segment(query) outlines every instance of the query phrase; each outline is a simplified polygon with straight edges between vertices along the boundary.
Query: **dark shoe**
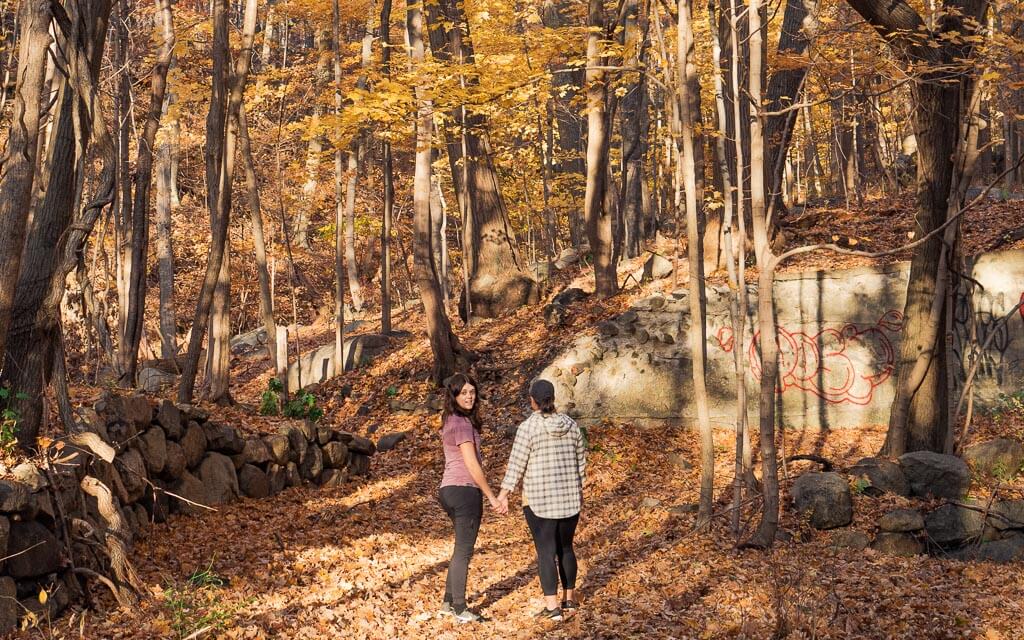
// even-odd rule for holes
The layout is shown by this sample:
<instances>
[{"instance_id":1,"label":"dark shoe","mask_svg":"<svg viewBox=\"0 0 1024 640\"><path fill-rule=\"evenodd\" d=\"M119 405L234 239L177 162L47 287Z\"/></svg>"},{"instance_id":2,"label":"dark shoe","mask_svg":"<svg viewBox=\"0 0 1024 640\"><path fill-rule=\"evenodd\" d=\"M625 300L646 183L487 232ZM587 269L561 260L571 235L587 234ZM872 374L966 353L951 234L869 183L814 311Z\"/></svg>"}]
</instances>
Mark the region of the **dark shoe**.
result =
<instances>
[{"instance_id":1,"label":"dark shoe","mask_svg":"<svg viewBox=\"0 0 1024 640\"><path fill-rule=\"evenodd\" d=\"M551 609L545 608L534 614L534 617L538 619L545 620L561 621L563 617L561 608Z\"/></svg>"},{"instance_id":2,"label":"dark shoe","mask_svg":"<svg viewBox=\"0 0 1024 640\"><path fill-rule=\"evenodd\" d=\"M578 609L578 605L575 601L569 600L563 600L561 605L561 609L565 612L574 612Z\"/></svg>"}]
</instances>

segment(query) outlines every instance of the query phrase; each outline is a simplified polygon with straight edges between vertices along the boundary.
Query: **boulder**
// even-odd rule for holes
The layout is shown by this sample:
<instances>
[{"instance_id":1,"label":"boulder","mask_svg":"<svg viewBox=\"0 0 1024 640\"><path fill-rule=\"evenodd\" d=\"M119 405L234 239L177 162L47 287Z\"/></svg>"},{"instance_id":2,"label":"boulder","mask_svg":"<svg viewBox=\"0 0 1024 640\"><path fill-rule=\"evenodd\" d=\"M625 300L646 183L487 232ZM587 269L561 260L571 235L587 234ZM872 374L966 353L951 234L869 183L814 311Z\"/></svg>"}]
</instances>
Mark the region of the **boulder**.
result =
<instances>
[{"instance_id":1,"label":"boulder","mask_svg":"<svg viewBox=\"0 0 1024 640\"><path fill-rule=\"evenodd\" d=\"M166 444L166 459L162 474L166 478L173 480L180 478L182 473L187 467L187 463L185 453L183 448L178 442L168 441Z\"/></svg>"},{"instance_id":2,"label":"boulder","mask_svg":"<svg viewBox=\"0 0 1024 640\"><path fill-rule=\"evenodd\" d=\"M8 576L0 576L0 635L8 634L17 630L20 610L19 604L17 600L17 588L14 579Z\"/></svg>"},{"instance_id":3,"label":"boulder","mask_svg":"<svg viewBox=\"0 0 1024 640\"><path fill-rule=\"evenodd\" d=\"M991 507L988 520L990 525L996 529L1000 530L1015 529L1024 529L1024 500L1019 499L994 502Z\"/></svg>"},{"instance_id":4,"label":"boulder","mask_svg":"<svg viewBox=\"0 0 1024 640\"><path fill-rule=\"evenodd\" d=\"M238 430L233 427L212 422L206 422L202 426L207 439L207 449L211 449L229 456L243 453L245 446L245 441Z\"/></svg>"},{"instance_id":5,"label":"boulder","mask_svg":"<svg viewBox=\"0 0 1024 640\"><path fill-rule=\"evenodd\" d=\"M194 421L201 424L209 420L209 414L200 407L190 404L180 404L176 403L175 406L182 412L185 419L186 420Z\"/></svg>"},{"instance_id":6,"label":"boulder","mask_svg":"<svg viewBox=\"0 0 1024 640\"><path fill-rule=\"evenodd\" d=\"M568 318L568 311L566 307L560 304L552 303L544 306L542 313L545 326L549 328L554 328L563 326Z\"/></svg>"},{"instance_id":7,"label":"boulder","mask_svg":"<svg viewBox=\"0 0 1024 640\"><path fill-rule=\"evenodd\" d=\"M0 557L6 558L9 541L11 523L10 519L4 516L0 516ZM0 566L3 566L3 561L0 561Z\"/></svg>"},{"instance_id":8,"label":"boulder","mask_svg":"<svg viewBox=\"0 0 1024 640\"><path fill-rule=\"evenodd\" d=\"M884 532L897 533L917 531L924 528L925 525L924 518L919 511L911 509L895 509L885 514L879 521L879 528Z\"/></svg>"},{"instance_id":9,"label":"boulder","mask_svg":"<svg viewBox=\"0 0 1024 640\"><path fill-rule=\"evenodd\" d=\"M261 465L271 461L271 456L266 444L262 439L250 439L245 441L243 453L244 459L246 463L256 465Z\"/></svg>"},{"instance_id":10,"label":"boulder","mask_svg":"<svg viewBox=\"0 0 1024 640\"><path fill-rule=\"evenodd\" d=\"M970 470L963 460L954 456L927 451L916 451L902 455L899 460L909 483L912 494L918 496L932 496L950 499L959 499L965 497L970 485Z\"/></svg>"},{"instance_id":11,"label":"boulder","mask_svg":"<svg viewBox=\"0 0 1024 640\"><path fill-rule=\"evenodd\" d=\"M285 467L277 464L269 464L267 473L269 484L269 490L271 494L275 494L279 493L285 488L287 479L286 474Z\"/></svg>"},{"instance_id":12,"label":"boulder","mask_svg":"<svg viewBox=\"0 0 1024 640\"><path fill-rule=\"evenodd\" d=\"M978 545L968 545L964 548L953 551L949 555L952 559L975 561L985 561L999 563L1020 562L1024 561L1024 536L1017 535L1009 538L982 543Z\"/></svg>"},{"instance_id":13,"label":"boulder","mask_svg":"<svg viewBox=\"0 0 1024 640\"><path fill-rule=\"evenodd\" d=\"M273 435L265 435L262 439L268 451L269 457L275 464L283 466L288 463L290 450L288 436L279 434Z\"/></svg>"},{"instance_id":14,"label":"boulder","mask_svg":"<svg viewBox=\"0 0 1024 640\"><path fill-rule=\"evenodd\" d=\"M972 445L964 450L963 457L974 469L980 472L1002 478L1009 479L1017 475L1024 460L1024 446L1016 440L1005 438L999 438Z\"/></svg>"},{"instance_id":15,"label":"boulder","mask_svg":"<svg viewBox=\"0 0 1024 640\"><path fill-rule=\"evenodd\" d=\"M644 264L643 271L642 281L649 281L661 279L669 276L673 271L674 267L671 261L663 256L653 253Z\"/></svg>"},{"instance_id":16,"label":"boulder","mask_svg":"<svg viewBox=\"0 0 1024 640\"><path fill-rule=\"evenodd\" d=\"M114 394L108 391L97 401L94 407L97 412L106 417L108 423L119 420L132 425L137 429L147 429L153 418L153 409L146 397L139 395L122 395Z\"/></svg>"},{"instance_id":17,"label":"boulder","mask_svg":"<svg viewBox=\"0 0 1024 640\"><path fill-rule=\"evenodd\" d=\"M185 456L187 468L194 468L202 460L207 448L207 439L205 433L199 423L190 420L180 441Z\"/></svg>"},{"instance_id":18,"label":"boulder","mask_svg":"<svg viewBox=\"0 0 1024 640\"><path fill-rule=\"evenodd\" d=\"M309 442L301 430L294 426L286 428L286 431L289 443L289 461L297 463L301 459L309 445Z\"/></svg>"},{"instance_id":19,"label":"boulder","mask_svg":"<svg viewBox=\"0 0 1024 640\"><path fill-rule=\"evenodd\" d=\"M128 504L135 502L143 496L147 485L146 481L148 478L145 461L139 451L135 449L129 449L115 458L115 465L120 474L125 492L121 502Z\"/></svg>"},{"instance_id":20,"label":"boulder","mask_svg":"<svg viewBox=\"0 0 1024 640\"><path fill-rule=\"evenodd\" d=\"M136 438L139 432L134 423L124 421L120 419L115 419L107 424L106 430L109 438L109 442L117 448L125 446Z\"/></svg>"},{"instance_id":21,"label":"boulder","mask_svg":"<svg viewBox=\"0 0 1024 640\"><path fill-rule=\"evenodd\" d=\"M18 600L18 606L25 613L32 613L38 621L55 621L70 604L70 596L68 587L64 584L60 584L53 588L47 589L47 596L45 603L40 601L37 589L30 596Z\"/></svg>"},{"instance_id":22,"label":"boulder","mask_svg":"<svg viewBox=\"0 0 1024 640\"><path fill-rule=\"evenodd\" d=\"M320 478L321 487L342 487L347 479L347 471L344 469L337 469L331 468L324 471Z\"/></svg>"},{"instance_id":23,"label":"boulder","mask_svg":"<svg viewBox=\"0 0 1024 640\"><path fill-rule=\"evenodd\" d=\"M39 522L33 521L12 523L8 541L6 573L14 578L26 578L45 575L57 571L60 566L61 547L53 533Z\"/></svg>"},{"instance_id":24,"label":"boulder","mask_svg":"<svg viewBox=\"0 0 1024 640\"><path fill-rule=\"evenodd\" d=\"M163 428L166 433L167 437L173 440L178 440L181 438L185 424L181 410L172 402L165 399L159 405L156 416L156 422Z\"/></svg>"},{"instance_id":25,"label":"boulder","mask_svg":"<svg viewBox=\"0 0 1024 640\"><path fill-rule=\"evenodd\" d=\"M156 523L164 523L171 511L171 498L166 491L167 491L158 480L156 484L157 488L154 492L153 488L147 487L147 493L139 503L147 512L149 521Z\"/></svg>"},{"instance_id":26,"label":"boulder","mask_svg":"<svg viewBox=\"0 0 1024 640\"><path fill-rule=\"evenodd\" d=\"M920 555L924 552L924 545L915 537L908 533L901 533L881 532L871 544L872 549L882 554L905 557Z\"/></svg>"},{"instance_id":27,"label":"boulder","mask_svg":"<svg viewBox=\"0 0 1024 640\"><path fill-rule=\"evenodd\" d=\"M146 467L151 475L158 474L163 471L167 461L167 440L163 429L158 426L153 426L143 433L139 440L139 447L143 457Z\"/></svg>"},{"instance_id":28,"label":"boulder","mask_svg":"<svg viewBox=\"0 0 1024 640\"><path fill-rule=\"evenodd\" d=\"M396 432L383 435L378 441L376 445L376 450L379 452L383 452L391 450L399 443L408 437L408 432Z\"/></svg>"},{"instance_id":29,"label":"boulder","mask_svg":"<svg viewBox=\"0 0 1024 640\"><path fill-rule=\"evenodd\" d=\"M267 335L266 327L260 327L244 333L233 336L229 342L230 350L233 355L244 355L257 353L266 351Z\"/></svg>"},{"instance_id":30,"label":"boulder","mask_svg":"<svg viewBox=\"0 0 1024 640\"><path fill-rule=\"evenodd\" d=\"M348 467L349 475L365 476L369 476L370 466L370 457L361 453L353 452Z\"/></svg>"},{"instance_id":31,"label":"boulder","mask_svg":"<svg viewBox=\"0 0 1024 640\"><path fill-rule=\"evenodd\" d=\"M563 269L579 260L579 252L575 249L570 247L562 250L558 257L554 263L555 268L559 270Z\"/></svg>"},{"instance_id":32,"label":"boulder","mask_svg":"<svg viewBox=\"0 0 1024 640\"><path fill-rule=\"evenodd\" d=\"M619 326L613 321L607 321L599 323L598 327L598 331L602 336L609 337L613 337L619 334L620 332Z\"/></svg>"},{"instance_id":33,"label":"boulder","mask_svg":"<svg viewBox=\"0 0 1024 640\"><path fill-rule=\"evenodd\" d=\"M985 529L985 518L981 511L952 504L945 504L925 516L925 527L929 537L933 542L941 547L955 546L967 541L976 539L982 535Z\"/></svg>"},{"instance_id":34,"label":"boulder","mask_svg":"<svg viewBox=\"0 0 1024 640\"><path fill-rule=\"evenodd\" d=\"M32 492L37 492L45 489L48 485L46 478L36 465L26 462L13 467L12 474L13 478L22 483Z\"/></svg>"},{"instance_id":35,"label":"boulder","mask_svg":"<svg viewBox=\"0 0 1024 640\"><path fill-rule=\"evenodd\" d=\"M301 485L302 479L299 473L298 466L293 462L289 462L285 468L286 486L292 487Z\"/></svg>"},{"instance_id":36,"label":"boulder","mask_svg":"<svg viewBox=\"0 0 1024 640\"><path fill-rule=\"evenodd\" d=\"M902 496L910 496L910 486L900 465L887 459L879 457L868 457L860 460L849 470L849 474L855 478L855 482L860 486L866 495L877 496L887 493L891 493Z\"/></svg>"},{"instance_id":37,"label":"boulder","mask_svg":"<svg viewBox=\"0 0 1024 640\"><path fill-rule=\"evenodd\" d=\"M800 513L809 514L811 525L818 529L830 529L848 525L852 521L853 513L852 499L849 487L844 477L837 473L831 472L819 473L815 472L802 475L793 483L792 494L795 506Z\"/></svg>"},{"instance_id":38,"label":"boulder","mask_svg":"<svg viewBox=\"0 0 1024 640\"><path fill-rule=\"evenodd\" d=\"M237 475L232 460L225 455L215 452L209 452L204 457L198 468L197 476L203 484L209 505L225 504L238 498L240 494Z\"/></svg>"},{"instance_id":39,"label":"boulder","mask_svg":"<svg viewBox=\"0 0 1024 640\"><path fill-rule=\"evenodd\" d=\"M303 354L297 363L293 363L289 366L287 377L289 390L296 390L312 384L318 384L334 377L336 354L335 344L333 342ZM386 350L390 342L390 337L380 334L360 334L346 339L343 350L344 370L349 371L368 364ZM301 375L302 387L299 386L300 371Z\"/></svg>"},{"instance_id":40,"label":"boulder","mask_svg":"<svg viewBox=\"0 0 1024 640\"><path fill-rule=\"evenodd\" d=\"M29 506L30 500L30 488L20 482L9 480L0 480L0 512L11 513L15 513L23 511Z\"/></svg>"},{"instance_id":41,"label":"boulder","mask_svg":"<svg viewBox=\"0 0 1024 640\"><path fill-rule=\"evenodd\" d=\"M372 441L366 438L352 434L348 434L350 437L347 442L348 449L353 452L368 456L372 456L376 451L376 447Z\"/></svg>"},{"instance_id":42,"label":"boulder","mask_svg":"<svg viewBox=\"0 0 1024 640\"><path fill-rule=\"evenodd\" d=\"M333 437L332 429L328 426L318 425L316 429L316 443L322 446L325 445L331 441Z\"/></svg>"},{"instance_id":43,"label":"boulder","mask_svg":"<svg viewBox=\"0 0 1024 640\"><path fill-rule=\"evenodd\" d=\"M577 302L586 299L588 295L581 288L571 287L563 290L553 297L552 303L560 305L564 307L568 307Z\"/></svg>"},{"instance_id":44,"label":"boulder","mask_svg":"<svg viewBox=\"0 0 1024 640\"><path fill-rule=\"evenodd\" d=\"M138 388L147 393L152 394L157 394L168 388L175 386L178 378L178 374L156 366L142 366L137 373Z\"/></svg>"},{"instance_id":45,"label":"boulder","mask_svg":"<svg viewBox=\"0 0 1024 640\"><path fill-rule=\"evenodd\" d=\"M851 549L859 551L867 548L870 542L869 537L864 532L848 529L838 529L831 534L830 545L837 548L842 548Z\"/></svg>"},{"instance_id":46,"label":"boulder","mask_svg":"<svg viewBox=\"0 0 1024 640\"><path fill-rule=\"evenodd\" d=\"M324 469L322 450L314 444L309 446L299 462L299 472L302 479L309 481L316 481Z\"/></svg>"},{"instance_id":47,"label":"boulder","mask_svg":"<svg viewBox=\"0 0 1024 640\"><path fill-rule=\"evenodd\" d=\"M195 515L207 512L201 505L209 506L203 482L187 470L182 473L180 478L167 489L171 493L170 502L172 508L184 514ZM181 501L178 497L186 499Z\"/></svg>"},{"instance_id":48,"label":"boulder","mask_svg":"<svg viewBox=\"0 0 1024 640\"><path fill-rule=\"evenodd\" d=\"M324 462L324 466L333 469L342 469L346 467L349 457L349 451L347 446L341 442L330 442L322 448Z\"/></svg>"},{"instance_id":49,"label":"boulder","mask_svg":"<svg viewBox=\"0 0 1024 640\"><path fill-rule=\"evenodd\" d=\"M264 498L270 495L270 481L268 475L252 464L245 464L242 468L238 475L238 480L239 488L246 497L257 499Z\"/></svg>"},{"instance_id":50,"label":"boulder","mask_svg":"<svg viewBox=\"0 0 1024 640\"><path fill-rule=\"evenodd\" d=\"M539 303L541 288L537 281L518 269L507 269L493 274L479 274L470 281L470 289L472 304L472 313L475 318L500 318L525 305ZM459 311L460 316L465 321L465 290L460 296Z\"/></svg>"}]
</instances>

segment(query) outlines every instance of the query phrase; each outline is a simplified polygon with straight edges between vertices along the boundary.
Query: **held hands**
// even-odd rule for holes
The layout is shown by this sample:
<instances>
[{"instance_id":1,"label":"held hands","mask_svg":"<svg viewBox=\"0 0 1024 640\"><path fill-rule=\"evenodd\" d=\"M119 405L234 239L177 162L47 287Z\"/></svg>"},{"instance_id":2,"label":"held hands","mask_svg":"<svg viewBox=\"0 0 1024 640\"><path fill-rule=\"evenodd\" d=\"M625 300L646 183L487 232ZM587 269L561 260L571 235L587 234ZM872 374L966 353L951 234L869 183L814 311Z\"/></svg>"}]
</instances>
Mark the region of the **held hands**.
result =
<instances>
[{"instance_id":1,"label":"held hands","mask_svg":"<svg viewBox=\"0 0 1024 640\"><path fill-rule=\"evenodd\" d=\"M492 496L489 499L492 510L500 515L504 515L508 513L508 505L507 496L503 498L500 496Z\"/></svg>"}]
</instances>

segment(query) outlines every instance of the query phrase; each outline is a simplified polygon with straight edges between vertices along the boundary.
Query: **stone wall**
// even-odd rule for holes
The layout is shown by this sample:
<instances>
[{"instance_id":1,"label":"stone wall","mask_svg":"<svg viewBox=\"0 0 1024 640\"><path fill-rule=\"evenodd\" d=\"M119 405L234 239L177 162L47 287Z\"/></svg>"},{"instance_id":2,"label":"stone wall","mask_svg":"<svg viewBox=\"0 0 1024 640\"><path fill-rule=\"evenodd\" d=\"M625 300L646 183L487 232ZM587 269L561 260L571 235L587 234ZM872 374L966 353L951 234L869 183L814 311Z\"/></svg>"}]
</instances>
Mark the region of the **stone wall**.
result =
<instances>
[{"instance_id":1,"label":"stone wall","mask_svg":"<svg viewBox=\"0 0 1024 640\"><path fill-rule=\"evenodd\" d=\"M780 347L779 409L782 424L791 427L850 427L887 422L895 384L909 262L889 266L782 274L776 280L774 295ZM599 327L597 335L581 336L539 375L555 382L558 405L583 420L616 419L644 422L693 418L691 356L686 332L689 326L688 292L680 289L669 296L656 295L638 302L632 309ZM969 298L962 286L957 299L954 344L949 361L962 385L965 358L970 358L972 321L980 345L989 333L997 333L981 355L982 363L976 383L976 399L980 407L991 406L1003 395L1024 388L1024 313L1008 314L1024 295L1024 251L1008 251L982 255L969 265L970 276L984 287ZM728 306L732 293L726 286L708 289L707 326L708 380L712 422L721 426L732 425L735 414L734 350L741 349L752 419L756 418L760 365L754 314L748 317L742 341L733 336ZM757 287L748 287L751 311L756 309Z\"/></svg>"},{"instance_id":2,"label":"stone wall","mask_svg":"<svg viewBox=\"0 0 1024 640\"><path fill-rule=\"evenodd\" d=\"M172 513L193 514L243 497L262 498L306 482L338 487L351 476L368 475L375 446L371 440L310 422L294 423L273 434L247 438L233 427L213 421L199 408L163 401L155 408L146 397L105 394L92 409L83 409L83 433L47 444L46 464L23 463L0 481L0 556L8 559L0 565L0 634L13 630L21 617L31 613L43 620L55 618L72 601L81 598L82 569L117 575L110 565L89 567L88 559L105 557L95 550L114 546L128 550L136 539L145 535L151 522L164 522ZM45 604L38 596L45 590Z\"/></svg>"}]
</instances>

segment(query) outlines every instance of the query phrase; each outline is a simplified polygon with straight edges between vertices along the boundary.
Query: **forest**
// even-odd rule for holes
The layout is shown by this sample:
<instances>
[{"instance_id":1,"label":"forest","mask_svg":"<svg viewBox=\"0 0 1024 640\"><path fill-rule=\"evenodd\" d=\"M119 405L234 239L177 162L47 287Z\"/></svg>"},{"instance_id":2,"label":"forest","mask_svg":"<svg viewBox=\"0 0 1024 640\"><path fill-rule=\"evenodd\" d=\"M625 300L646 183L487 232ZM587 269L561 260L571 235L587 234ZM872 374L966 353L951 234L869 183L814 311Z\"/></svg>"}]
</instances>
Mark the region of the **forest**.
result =
<instances>
[{"instance_id":1,"label":"forest","mask_svg":"<svg viewBox=\"0 0 1024 640\"><path fill-rule=\"evenodd\" d=\"M1024 373L1016 355L1024 318L1024 274L1013 251L1024 248L1024 5L1014 0L512 0L154 0L5 0L0 6L0 230L0 529L9 561L0 574L0 633L18 628L32 637L300 637L304 627L328 637L449 637L422 602L440 593L449 542L434 491L444 390L456 372L480 380L487 475L503 466L533 378L569 370L576 414L589 441L595 513L580 523L593 564L583 584L584 608L551 637L1019 637L1012 606L996 611L981 597L944 605L899 582L1024 595L1024 584L1003 566L984 577L947 563L957 552L990 562L995 557L968 548L1001 543L1013 561L1024 561ZM551 364L587 334L625 351L680 361L671 386L638 392L686 398L659 427L640 427L646 407L582 414L583 382L628 399L630 376L597 382L600 356L561 369ZM499 627L534 594L526 534L486 515L476 561L492 585L476 594L498 624L477 637L543 637L532 622ZM779 288L800 274L901 268L897 293L833 282L815 304L855 295L850 314L882 305L875 329L831 315L801 333L787 324L804 303ZM921 527L882 530L853 557L816 523L853 489L854 527L868 533L889 509L926 511ZM187 514L242 548L255 526L261 539L234 556L210 539L190 550ZM906 494L860 485L864 461L908 476ZM820 404L817 427L794 427L784 400L793 388ZM969 531L943 542L932 524L948 506ZM874 413L841 430L828 427L833 413L872 403ZM861 358L877 369L835 391L838 358L860 377ZM800 481L840 470L840 497ZM677 314L670 336L635 324L658 321L657 312ZM428 547L418 544L415 520L432 508ZM813 549L814 578L801 578L801 544ZM888 575L894 604L864 582ZM212 488L220 472L235 479L222 500ZM932 485L966 473L966 484L945 492ZM379 553L384 577L367 575L365 563ZM619 499L630 503L634 516L615 521ZM629 613L627 592L651 585ZM506 555L492 540L505 536L518 545Z\"/></svg>"}]
</instances>

